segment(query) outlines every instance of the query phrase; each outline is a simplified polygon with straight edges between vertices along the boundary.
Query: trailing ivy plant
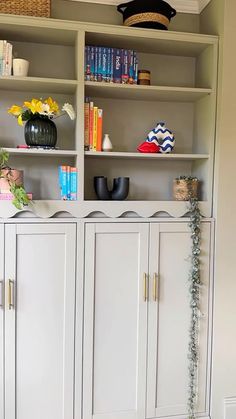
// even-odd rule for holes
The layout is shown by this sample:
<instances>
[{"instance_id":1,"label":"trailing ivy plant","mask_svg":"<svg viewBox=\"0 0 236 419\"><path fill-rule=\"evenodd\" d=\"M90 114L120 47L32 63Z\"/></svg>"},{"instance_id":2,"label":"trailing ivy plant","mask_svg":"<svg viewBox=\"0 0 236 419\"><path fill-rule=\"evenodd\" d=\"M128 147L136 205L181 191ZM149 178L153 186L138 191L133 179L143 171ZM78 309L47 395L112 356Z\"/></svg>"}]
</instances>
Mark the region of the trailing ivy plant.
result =
<instances>
[{"instance_id":1,"label":"trailing ivy plant","mask_svg":"<svg viewBox=\"0 0 236 419\"><path fill-rule=\"evenodd\" d=\"M191 238L192 242L191 251L191 264L189 276L190 287L189 285L191 315L189 343L188 355L189 361L189 378L188 411L188 419L196 419L195 415L197 403L198 389L198 374L199 352L199 331L200 309L200 290L201 286L200 267L201 239L201 231L200 227L201 219L201 215L197 198L189 198L189 205L190 221L189 225L191 232Z\"/></svg>"},{"instance_id":2,"label":"trailing ivy plant","mask_svg":"<svg viewBox=\"0 0 236 419\"><path fill-rule=\"evenodd\" d=\"M24 208L23 207L28 205L30 201L25 190L23 185L18 185L12 180L11 171L12 170L8 165L9 155L10 154L3 149L0 149L0 178L4 178L8 182L10 191L11 192L13 196L12 203L16 208L20 210Z\"/></svg>"}]
</instances>

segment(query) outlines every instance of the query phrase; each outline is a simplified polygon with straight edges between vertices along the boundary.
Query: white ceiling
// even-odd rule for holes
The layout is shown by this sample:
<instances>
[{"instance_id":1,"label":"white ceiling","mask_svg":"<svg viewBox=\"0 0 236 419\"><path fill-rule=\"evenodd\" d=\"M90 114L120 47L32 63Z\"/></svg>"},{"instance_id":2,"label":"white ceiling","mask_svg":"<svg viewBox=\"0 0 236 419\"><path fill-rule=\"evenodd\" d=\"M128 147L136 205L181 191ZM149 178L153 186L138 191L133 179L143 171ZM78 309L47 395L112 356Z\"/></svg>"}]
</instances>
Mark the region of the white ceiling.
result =
<instances>
[{"instance_id":1,"label":"white ceiling","mask_svg":"<svg viewBox=\"0 0 236 419\"><path fill-rule=\"evenodd\" d=\"M188 13L199 14L207 5L211 0L168 0L168 3L178 11L176 12ZM111 5L117 5L125 1L120 0L68 0L71 1L76 1L94 3L104 4Z\"/></svg>"}]
</instances>

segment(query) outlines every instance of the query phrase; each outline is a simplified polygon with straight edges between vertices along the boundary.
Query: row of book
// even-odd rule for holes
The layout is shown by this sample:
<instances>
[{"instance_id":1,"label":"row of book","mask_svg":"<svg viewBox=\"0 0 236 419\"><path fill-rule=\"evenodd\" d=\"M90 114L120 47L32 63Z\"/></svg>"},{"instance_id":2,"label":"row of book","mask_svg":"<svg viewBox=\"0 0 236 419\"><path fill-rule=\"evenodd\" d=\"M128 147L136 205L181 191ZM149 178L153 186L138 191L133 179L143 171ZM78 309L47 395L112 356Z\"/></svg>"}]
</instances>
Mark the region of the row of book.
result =
<instances>
[{"instance_id":1,"label":"row of book","mask_svg":"<svg viewBox=\"0 0 236 419\"><path fill-rule=\"evenodd\" d=\"M12 51L13 47L11 43L10 43L5 40L0 40L0 76L10 76L12 71Z\"/></svg>"},{"instance_id":2,"label":"row of book","mask_svg":"<svg viewBox=\"0 0 236 419\"><path fill-rule=\"evenodd\" d=\"M78 174L77 169L76 167L66 166L59 166L58 173L59 171L59 184L60 188L61 200L66 200L73 201L77 200L77 188Z\"/></svg>"},{"instance_id":3,"label":"row of book","mask_svg":"<svg viewBox=\"0 0 236 419\"><path fill-rule=\"evenodd\" d=\"M84 125L85 129L84 136L84 147L86 151L102 151L102 140L103 118L103 110L95 106L94 102L87 98L86 97L84 107Z\"/></svg>"},{"instance_id":4,"label":"row of book","mask_svg":"<svg viewBox=\"0 0 236 419\"><path fill-rule=\"evenodd\" d=\"M138 59L136 51L124 49L103 47L99 46L85 46L85 81L109 82L113 83L132 84L137 84L138 78Z\"/></svg>"}]
</instances>

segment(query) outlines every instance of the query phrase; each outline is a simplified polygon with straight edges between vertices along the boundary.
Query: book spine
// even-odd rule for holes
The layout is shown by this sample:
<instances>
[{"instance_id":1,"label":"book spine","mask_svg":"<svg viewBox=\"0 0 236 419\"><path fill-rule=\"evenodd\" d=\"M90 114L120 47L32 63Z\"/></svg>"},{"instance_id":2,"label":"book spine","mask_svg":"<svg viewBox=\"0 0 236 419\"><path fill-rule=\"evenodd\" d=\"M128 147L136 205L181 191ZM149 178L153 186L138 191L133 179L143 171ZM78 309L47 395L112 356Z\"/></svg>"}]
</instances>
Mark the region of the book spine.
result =
<instances>
[{"instance_id":1,"label":"book spine","mask_svg":"<svg viewBox=\"0 0 236 419\"><path fill-rule=\"evenodd\" d=\"M65 166L60 166L59 169L59 181L61 192L61 198L62 200L66 200L67 198L67 167Z\"/></svg>"},{"instance_id":2,"label":"book spine","mask_svg":"<svg viewBox=\"0 0 236 419\"><path fill-rule=\"evenodd\" d=\"M107 82L111 82L112 77L111 68L111 48L108 48L107 51L107 73L106 80Z\"/></svg>"},{"instance_id":3,"label":"book spine","mask_svg":"<svg viewBox=\"0 0 236 419\"><path fill-rule=\"evenodd\" d=\"M71 201L76 201L77 199L77 168L73 167L71 167L71 198L70 196Z\"/></svg>"},{"instance_id":4,"label":"book spine","mask_svg":"<svg viewBox=\"0 0 236 419\"><path fill-rule=\"evenodd\" d=\"M90 46L87 46L86 61L86 81L90 81L91 67L91 55Z\"/></svg>"},{"instance_id":5,"label":"book spine","mask_svg":"<svg viewBox=\"0 0 236 419\"><path fill-rule=\"evenodd\" d=\"M111 76L110 82L114 83L113 82L114 76L114 48L111 48L111 71L110 69L111 73L110 72Z\"/></svg>"},{"instance_id":6,"label":"book spine","mask_svg":"<svg viewBox=\"0 0 236 419\"><path fill-rule=\"evenodd\" d=\"M89 113L89 150L91 151L93 148L93 128L94 112L94 103L92 102L90 102Z\"/></svg>"},{"instance_id":7,"label":"book spine","mask_svg":"<svg viewBox=\"0 0 236 419\"><path fill-rule=\"evenodd\" d=\"M121 83L121 50L119 49L114 49L114 54L113 67L114 65L113 72L113 82L116 83Z\"/></svg>"},{"instance_id":8,"label":"book spine","mask_svg":"<svg viewBox=\"0 0 236 419\"><path fill-rule=\"evenodd\" d=\"M98 70L97 81L100 82L102 81L102 47L98 47Z\"/></svg>"},{"instance_id":9,"label":"book spine","mask_svg":"<svg viewBox=\"0 0 236 419\"><path fill-rule=\"evenodd\" d=\"M85 151L89 151L89 120L90 114L89 116L90 110L89 99L87 98L85 99L84 110L84 147Z\"/></svg>"},{"instance_id":10,"label":"book spine","mask_svg":"<svg viewBox=\"0 0 236 419\"><path fill-rule=\"evenodd\" d=\"M108 58L108 48L102 48L102 81L105 82L107 81L107 74Z\"/></svg>"},{"instance_id":11,"label":"book spine","mask_svg":"<svg viewBox=\"0 0 236 419\"><path fill-rule=\"evenodd\" d=\"M96 151L97 147L97 137L98 133L97 129L98 125L98 107L94 106L94 113L93 117L94 115L93 122L94 120L93 127L93 146L92 150L95 151Z\"/></svg>"},{"instance_id":12,"label":"book spine","mask_svg":"<svg viewBox=\"0 0 236 419\"><path fill-rule=\"evenodd\" d=\"M98 47L95 47L95 55L94 59L95 63L94 65L95 69L94 71L95 71L94 77L94 81L97 81L98 79Z\"/></svg>"},{"instance_id":13,"label":"book spine","mask_svg":"<svg viewBox=\"0 0 236 419\"><path fill-rule=\"evenodd\" d=\"M97 133L97 145L96 150L98 151L102 151L102 137L103 119L103 111L102 109L98 109L98 116Z\"/></svg>"},{"instance_id":14,"label":"book spine","mask_svg":"<svg viewBox=\"0 0 236 419\"><path fill-rule=\"evenodd\" d=\"M87 76L86 78L87 74L87 48L89 47L85 46L84 53L84 79L86 82L87 78Z\"/></svg>"},{"instance_id":15,"label":"book spine","mask_svg":"<svg viewBox=\"0 0 236 419\"><path fill-rule=\"evenodd\" d=\"M137 54L138 53L134 52L134 84L137 84L138 82L138 59Z\"/></svg>"},{"instance_id":16,"label":"book spine","mask_svg":"<svg viewBox=\"0 0 236 419\"><path fill-rule=\"evenodd\" d=\"M6 76L10 76L11 75L12 67L12 49L13 47L11 43L7 43L6 46L6 50L5 67L5 74Z\"/></svg>"},{"instance_id":17,"label":"book spine","mask_svg":"<svg viewBox=\"0 0 236 419\"><path fill-rule=\"evenodd\" d=\"M95 48L96 47L92 46L90 48L90 81L95 81Z\"/></svg>"},{"instance_id":18,"label":"book spine","mask_svg":"<svg viewBox=\"0 0 236 419\"><path fill-rule=\"evenodd\" d=\"M127 84L128 82L129 77L128 70L128 50L122 50L122 73L121 78L122 84Z\"/></svg>"},{"instance_id":19,"label":"book spine","mask_svg":"<svg viewBox=\"0 0 236 419\"><path fill-rule=\"evenodd\" d=\"M70 166L66 166L66 199L69 200L70 200L71 196L71 168Z\"/></svg>"},{"instance_id":20,"label":"book spine","mask_svg":"<svg viewBox=\"0 0 236 419\"><path fill-rule=\"evenodd\" d=\"M134 84L135 77L134 68L134 52L133 50L129 50L128 53L128 73L129 77L128 80L129 84Z\"/></svg>"}]
</instances>

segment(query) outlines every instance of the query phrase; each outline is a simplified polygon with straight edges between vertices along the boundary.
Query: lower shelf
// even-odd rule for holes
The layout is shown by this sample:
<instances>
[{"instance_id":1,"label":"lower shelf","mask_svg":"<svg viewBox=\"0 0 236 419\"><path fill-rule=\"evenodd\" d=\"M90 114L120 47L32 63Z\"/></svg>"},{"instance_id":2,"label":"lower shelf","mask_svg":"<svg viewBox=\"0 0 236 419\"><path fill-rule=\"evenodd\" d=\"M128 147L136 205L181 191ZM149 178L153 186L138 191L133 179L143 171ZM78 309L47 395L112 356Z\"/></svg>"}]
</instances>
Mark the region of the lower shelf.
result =
<instances>
[{"instance_id":1,"label":"lower shelf","mask_svg":"<svg viewBox=\"0 0 236 419\"><path fill-rule=\"evenodd\" d=\"M95 217L109 217L113 218L124 217L142 217L146 218L155 217L173 217L177 218L187 216L188 212L188 202L184 201L91 201L85 201L81 202L77 201L72 202L68 201L52 200L38 200L31 203L21 211L17 210L10 201L0 201L0 218L6 219L16 216L24 216L26 215L30 217L34 216L43 218L58 217L66 213L70 216L78 218ZM199 206L203 217L211 217L211 206L209 201L201 201Z\"/></svg>"}]
</instances>

